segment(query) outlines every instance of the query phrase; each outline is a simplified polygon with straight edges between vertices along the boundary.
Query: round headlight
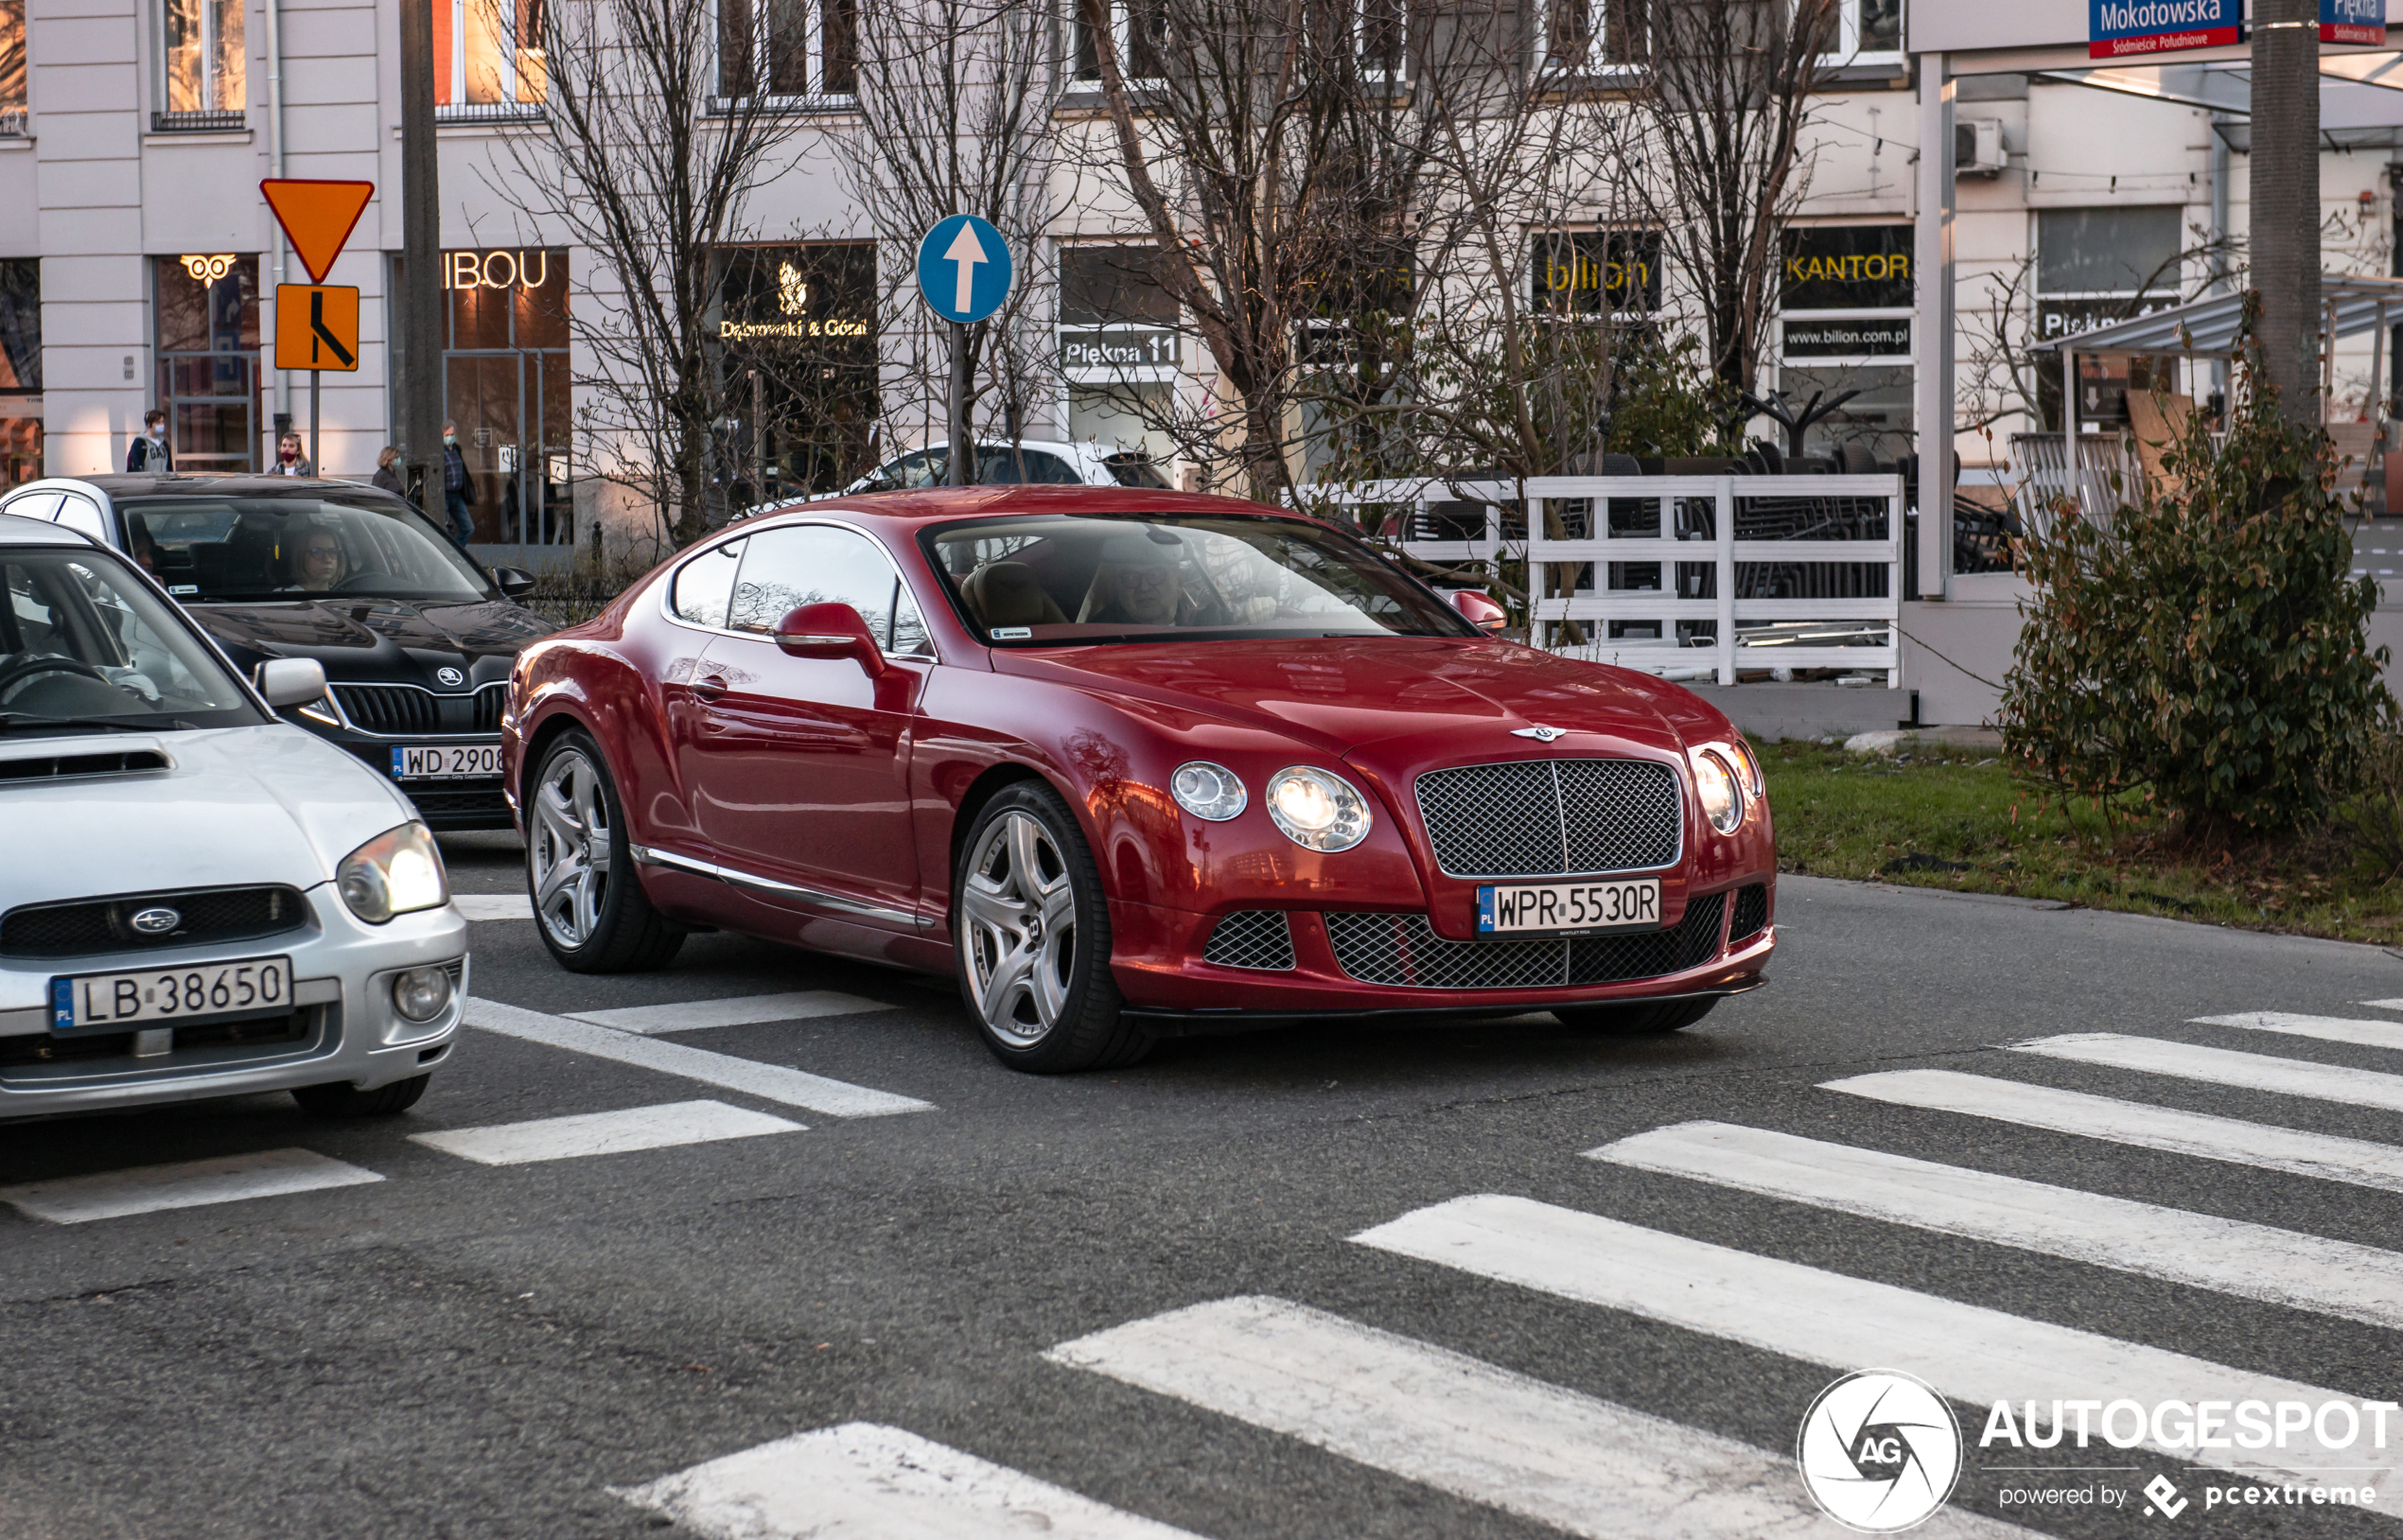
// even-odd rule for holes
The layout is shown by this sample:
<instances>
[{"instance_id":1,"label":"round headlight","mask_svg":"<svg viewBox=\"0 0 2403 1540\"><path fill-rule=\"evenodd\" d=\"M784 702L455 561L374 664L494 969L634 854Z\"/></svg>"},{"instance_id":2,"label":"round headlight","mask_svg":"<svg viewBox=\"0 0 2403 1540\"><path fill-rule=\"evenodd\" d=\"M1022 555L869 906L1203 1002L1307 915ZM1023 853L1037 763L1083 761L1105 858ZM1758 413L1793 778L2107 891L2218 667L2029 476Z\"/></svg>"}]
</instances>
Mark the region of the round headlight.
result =
<instances>
[{"instance_id":1,"label":"round headlight","mask_svg":"<svg viewBox=\"0 0 2403 1540\"><path fill-rule=\"evenodd\" d=\"M1228 821L1240 814L1248 804L1248 793L1239 778L1223 766L1208 761L1192 761L1180 766L1172 776L1171 792L1179 805L1197 817L1210 822Z\"/></svg>"},{"instance_id":2,"label":"round headlight","mask_svg":"<svg viewBox=\"0 0 2403 1540\"><path fill-rule=\"evenodd\" d=\"M1289 838L1307 848L1323 851L1339 851L1357 846L1368 833L1372 818L1367 802L1348 781L1328 772L1309 766L1296 766L1278 771L1271 779L1266 800L1272 821Z\"/></svg>"},{"instance_id":3,"label":"round headlight","mask_svg":"<svg viewBox=\"0 0 2403 1540\"><path fill-rule=\"evenodd\" d=\"M392 990L394 1007L399 1015L410 1022L422 1024L437 1017L450 1002L453 986L447 970L438 965L406 970L395 976Z\"/></svg>"},{"instance_id":4,"label":"round headlight","mask_svg":"<svg viewBox=\"0 0 2403 1540\"><path fill-rule=\"evenodd\" d=\"M1713 828L1723 834L1731 834L1741 826L1745 812L1743 794L1734 772L1716 751L1705 751L1694 756L1693 761L1697 793L1703 809Z\"/></svg>"}]
</instances>

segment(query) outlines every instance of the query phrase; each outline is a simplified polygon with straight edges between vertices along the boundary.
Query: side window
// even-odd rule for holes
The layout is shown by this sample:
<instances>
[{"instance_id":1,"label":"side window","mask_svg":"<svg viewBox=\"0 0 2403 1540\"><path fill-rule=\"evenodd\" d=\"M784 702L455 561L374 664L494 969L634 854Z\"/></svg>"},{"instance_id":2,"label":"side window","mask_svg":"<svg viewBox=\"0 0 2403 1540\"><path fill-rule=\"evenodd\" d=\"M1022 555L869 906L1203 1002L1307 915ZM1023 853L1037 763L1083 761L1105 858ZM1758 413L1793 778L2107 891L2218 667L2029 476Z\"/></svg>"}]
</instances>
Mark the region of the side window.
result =
<instances>
[{"instance_id":1,"label":"side window","mask_svg":"<svg viewBox=\"0 0 2403 1540\"><path fill-rule=\"evenodd\" d=\"M109 544L105 522L98 507L89 499L78 494L65 494L56 521L105 545Z\"/></svg>"},{"instance_id":2,"label":"side window","mask_svg":"<svg viewBox=\"0 0 2403 1540\"><path fill-rule=\"evenodd\" d=\"M989 447L980 452L980 481L987 485L1020 484L1079 484L1081 480L1074 468L1058 456L1046 452L1022 448L1014 450L1006 446L998 448Z\"/></svg>"},{"instance_id":3,"label":"side window","mask_svg":"<svg viewBox=\"0 0 2403 1540\"><path fill-rule=\"evenodd\" d=\"M886 551L876 542L853 531L831 526L798 526L767 531L751 537L735 590L729 623L732 629L765 634L789 611L811 603L844 603L856 608L886 652L927 651L923 622Z\"/></svg>"},{"instance_id":4,"label":"side window","mask_svg":"<svg viewBox=\"0 0 2403 1540\"><path fill-rule=\"evenodd\" d=\"M18 497L0 506L0 513L37 519L48 520L54 516L61 494L54 491L38 491Z\"/></svg>"},{"instance_id":5,"label":"side window","mask_svg":"<svg viewBox=\"0 0 2403 1540\"><path fill-rule=\"evenodd\" d=\"M671 596L671 610L679 618L696 625L716 629L725 627L739 564L746 540L737 539L712 549L687 562L674 576Z\"/></svg>"}]
</instances>

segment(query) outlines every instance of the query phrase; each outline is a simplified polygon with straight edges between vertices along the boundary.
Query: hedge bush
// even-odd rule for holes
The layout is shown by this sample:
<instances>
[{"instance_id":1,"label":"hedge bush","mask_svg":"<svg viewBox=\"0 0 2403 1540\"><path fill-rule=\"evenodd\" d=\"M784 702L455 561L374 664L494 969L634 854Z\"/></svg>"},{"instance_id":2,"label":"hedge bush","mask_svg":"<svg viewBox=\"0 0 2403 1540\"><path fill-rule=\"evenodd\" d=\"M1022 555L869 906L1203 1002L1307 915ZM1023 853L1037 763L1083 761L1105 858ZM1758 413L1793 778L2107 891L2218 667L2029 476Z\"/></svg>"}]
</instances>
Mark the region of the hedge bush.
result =
<instances>
[{"instance_id":1,"label":"hedge bush","mask_svg":"<svg viewBox=\"0 0 2403 1540\"><path fill-rule=\"evenodd\" d=\"M2065 501L2026 544L2026 574L2036 587L2005 687L2001 726L2008 757L2021 774L2084 797L2142 792L2199 836L2287 829L2323 815L2360 769L2396 708L2379 675L2388 650L2367 648L2363 625L2377 598L2372 579L2351 577L2352 547L2324 432L2282 419L2254 350L2239 356L2225 442L2214 445L2205 418L2194 413L2164 456L2164 491L2147 484L2103 517Z\"/></svg>"}]
</instances>

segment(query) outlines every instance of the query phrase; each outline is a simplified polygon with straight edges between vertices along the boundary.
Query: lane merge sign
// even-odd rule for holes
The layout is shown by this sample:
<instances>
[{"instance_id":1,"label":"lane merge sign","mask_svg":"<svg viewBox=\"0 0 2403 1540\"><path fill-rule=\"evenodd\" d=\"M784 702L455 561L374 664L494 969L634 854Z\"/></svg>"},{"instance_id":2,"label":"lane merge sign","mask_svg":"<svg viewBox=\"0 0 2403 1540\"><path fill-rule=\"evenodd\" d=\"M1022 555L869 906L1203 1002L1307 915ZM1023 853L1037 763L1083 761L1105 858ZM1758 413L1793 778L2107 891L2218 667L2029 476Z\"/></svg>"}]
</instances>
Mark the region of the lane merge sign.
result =
<instances>
[{"instance_id":1,"label":"lane merge sign","mask_svg":"<svg viewBox=\"0 0 2403 1540\"><path fill-rule=\"evenodd\" d=\"M921 240L918 251L917 274L921 295L929 308L945 321L965 324L985 320L1000 307L1011 288L1013 261L1008 245L994 225L973 215L955 215L938 223Z\"/></svg>"},{"instance_id":2,"label":"lane merge sign","mask_svg":"<svg viewBox=\"0 0 2403 1540\"><path fill-rule=\"evenodd\" d=\"M314 284L322 285L376 191L373 182L298 179L266 179L259 188Z\"/></svg>"},{"instance_id":3,"label":"lane merge sign","mask_svg":"<svg viewBox=\"0 0 2403 1540\"><path fill-rule=\"evenodd\" d=\"M349 372L359 370L360 294L359 288L308 285L277 285L275 291L275 369Z\"/></svg>"}]
</instances>

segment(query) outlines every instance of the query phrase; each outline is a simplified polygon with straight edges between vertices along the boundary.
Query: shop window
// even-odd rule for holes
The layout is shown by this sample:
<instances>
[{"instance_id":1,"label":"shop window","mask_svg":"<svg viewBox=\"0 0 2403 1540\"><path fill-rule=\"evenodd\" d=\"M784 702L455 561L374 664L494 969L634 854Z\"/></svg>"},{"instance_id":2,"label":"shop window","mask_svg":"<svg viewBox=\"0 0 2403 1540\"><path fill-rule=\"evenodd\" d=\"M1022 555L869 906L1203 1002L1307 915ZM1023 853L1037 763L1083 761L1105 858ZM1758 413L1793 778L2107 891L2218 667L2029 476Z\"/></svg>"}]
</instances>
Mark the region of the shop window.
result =
<instances>
[{"instance_id":1,"label":"shop window","mask_svg":"<svg viewBox=\"0 0 2403 1540\"><path fill-rule=\"evenodd\" d=\"M546 98L547 76L544 32L546 0L431 0L435 96L438 118L454 121L526 116Z\"/></svg>"},{"instance_id":2,"label":"shop window","mask_svg":"<svg viewBox=\"0 0 2403 1540\"><path fill-rule=\"evenodd\" d=\"M1913 451L1913 369L1906 363L1796 363L1789 360L1779 371L1780 385L1789 404L1798 411L1818 392L1829 397L1847 392L1857 393L1850 401L1811 424L1804 433L1804 454L1832 462L1847 472L1870 473Z\"/></svg>"},{"instance_id":3,"label":"shop window","mask_svg":"<svg viewBox=\"0 0 2403 1540\"><path fill-rule=\"evenodd\" d=\"M1079 245L1060 250L1059 359L1068 387L1068 437L1164 462L1173 452L1166 428L1172 411L1181 352L1181 306L1160 280L1156 247Z\"/></svg>"},{"instance_id":4,"label":"shop window","mask_svg":"<svg viewBox=\"0 0 2403 1540\"><path fill-rule=\"evenodd\" d=\"M1099 37L1106 31L1114 44L1123 79L1133 80L1159 79L1166 76L1164 45L1166 18L1165 8L1156 0L1076 0L1072 56L1076 79L1097 83L1101 79Z\"/></svg>"},{"instance_id":5,"label":"shop window","mask_svg":"<svg viewBox=\"0 0 2403 1540\"><path fill-rule=\"evenodd\" d=\"M857 89L856 0L718 0L719 94L728 99L762 95L779 97L849 96Z\"/></svg>"},{"instance_id":6,"label":"shop window","mask_svg":"<svg viewBox=\"0 0 2403 1540\"><path fill-rule=\"evenodd\" d=\"M42 477L42 402L43 370L39 258L0 259L0 489Z\"/></svg>"},{"instance_id":7,"label":"shop window","mask_svg":"<svg viewBox=\"0 0 2403 1540\"><path fill-rule=\"evenodd\" d=\"M27 132L26 52L25 0L0 0L0 136L22 136Z\"/></svg>"},{"instance_id":8,"label":"shop window","mask_svg":"<svg viewBox=\"0 0 2403 1540\"><path fill-rule=\"evenodd\" d=\"M1586 231L1537 234L1530 242L1530 302L1537 314L1558 319L1587 319L1608 313L1632 319L1647 318L1661 306L1663 239L1658 231Z\"/></svg>"},{"instance_id":9,"label":"shop window","mask_svg":"<svg viewBox=\"0 0 2403 1540\"><path fill-rule=\"evenodd\" d=\"M199 254L153 259L157 405L167 413L169 442L178 470L244 473L257 470L262 429L258 279L256 255Z\"/></svg>"},{"instance_id":10,"label":"shop window","mask_svg":"<svg viewBox=\"0 0 2403 1540\"><path fill-rule=\"evenodd\" d=\"M243 0L162 0L163 105L153 123L161 131L238 129L247 124Z\"/></svg>"},{"instance_id":11,"label":"shop window","mask_svg":"<svg viewBox=\"0 0 2403 1540\"><path fill-rule=\"evenodd\" d=\"M2038 213L2036 336L2046 341L2176 305L2179 299L2183 244L2183 209L2172 205L2043 210ZM2108 355L2081 357L2079 414L2084 430L2107 429L2127 423L2127 391L2149 388L2156 371L2168 369L2169 361ZM2058 368L2038 372L2040 412L2047 431L2061 429L2061 380Z\"/></svg>"},{"instance_id":12,"label":"shop window","mask_svg":"<svg viewBox=\"0 0 2403 1540\"><path fill-rule=\"evenodd\" d=\"M838 489L870 468L869 437L878 401L875 247L864 242L745 247L724 251L717 259L719 314L716 334L720 386L727 410L715 453L715 478L729 505L744 506Z\"/></svg>"},{"instance_id":13,"label":"shop window","mask_svg":"<svg viewBox=\"0 0 2403 1540\"><path fill-rule=\"evenodd\" d=\"M469 476L468 501L479 542L514 544L572 544L574 535L571 496L573 459L569 319L569 254L562 250L528 247L444 252L441 282L446 295L445 415L454 422Z\"/></svg>"}]
</instances>

